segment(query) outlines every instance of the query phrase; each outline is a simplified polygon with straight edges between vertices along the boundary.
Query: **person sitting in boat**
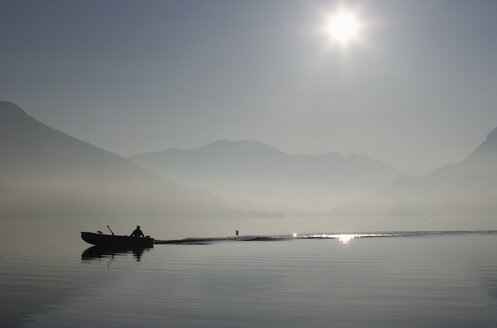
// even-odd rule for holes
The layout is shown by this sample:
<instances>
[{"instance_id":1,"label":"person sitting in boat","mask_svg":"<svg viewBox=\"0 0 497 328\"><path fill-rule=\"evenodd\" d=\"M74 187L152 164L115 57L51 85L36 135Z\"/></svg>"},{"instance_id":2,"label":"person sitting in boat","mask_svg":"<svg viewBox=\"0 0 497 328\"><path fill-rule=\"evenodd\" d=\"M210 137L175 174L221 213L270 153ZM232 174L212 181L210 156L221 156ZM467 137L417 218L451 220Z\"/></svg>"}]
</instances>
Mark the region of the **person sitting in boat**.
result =
<instances>
[{"instance_id":1,"label":"person sitting in boat","mask_svg":"<svg viewBox=\"0 0 497 328\"><path fill-rule=\"evenodd\" d=\"M136 226L138 227L132 232L131 237L145 237L143 233L140 228L140 226Z\"/></svg>"}]
</instances>

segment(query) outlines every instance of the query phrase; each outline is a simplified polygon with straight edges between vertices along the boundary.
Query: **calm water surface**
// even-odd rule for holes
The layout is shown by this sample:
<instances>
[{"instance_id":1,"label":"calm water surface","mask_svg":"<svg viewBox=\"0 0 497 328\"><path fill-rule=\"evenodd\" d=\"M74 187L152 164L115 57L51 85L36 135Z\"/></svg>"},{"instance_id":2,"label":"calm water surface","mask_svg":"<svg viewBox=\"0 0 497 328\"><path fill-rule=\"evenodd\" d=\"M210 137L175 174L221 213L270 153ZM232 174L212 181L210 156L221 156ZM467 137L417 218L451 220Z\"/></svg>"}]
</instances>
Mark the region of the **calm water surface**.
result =
<instances>
[{"instance_id":1,"label":"calm water surface","mask_svg":"<svg viewBox=\"0 0 497 328\"><path fill-rule=\"evenodd\" d=\"M497 218L456 218L385 218L332 220L328 218L180 219L0 219L0 229L4 232L0 244L0 327L252 327L257 326L276 327L497 327L497 233L424 234L420 233L397 237L353 238L284 239L273 241L225 241L196 245L158 245L142 252L106 253L92 253L87 244L80 240L79 231L104 230L108 223L116 233L129 234L136 224L140 224L146 234L162 239L217 237L232 236L236 228L244 235L311 235L350 234L360 232L458 230L496 230Z\"/></svg>"}]
</instances>

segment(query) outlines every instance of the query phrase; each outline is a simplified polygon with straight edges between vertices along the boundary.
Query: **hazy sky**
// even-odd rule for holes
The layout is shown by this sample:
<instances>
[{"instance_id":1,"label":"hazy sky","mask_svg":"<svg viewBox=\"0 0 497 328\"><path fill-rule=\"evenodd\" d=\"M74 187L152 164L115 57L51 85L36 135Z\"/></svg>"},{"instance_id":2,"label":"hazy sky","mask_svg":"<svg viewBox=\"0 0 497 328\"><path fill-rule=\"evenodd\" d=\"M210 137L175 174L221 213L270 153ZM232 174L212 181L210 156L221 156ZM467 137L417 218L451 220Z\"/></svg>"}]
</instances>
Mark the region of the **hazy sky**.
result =
<instances>
[{"instance_id":1,"label":"hazy sky","mask_svg":"<svg viewBox=\"0 0 497 328\"><path fill-rule=\"evenodd\" d=\"M419 174L446 163L459 160L476 147L497 124L497 1L293 1L289 0L159 1L8 1L0 2L0 99L14 101L33 116L58 129L121 155L127 155L172 147L197 147L217 139L256 139L290 153L330 151L365 154L410 173ZM340 8L353 12L360 24L359 39L342 48L321 31L328 16Z\"/></svg>"}]
</instances>

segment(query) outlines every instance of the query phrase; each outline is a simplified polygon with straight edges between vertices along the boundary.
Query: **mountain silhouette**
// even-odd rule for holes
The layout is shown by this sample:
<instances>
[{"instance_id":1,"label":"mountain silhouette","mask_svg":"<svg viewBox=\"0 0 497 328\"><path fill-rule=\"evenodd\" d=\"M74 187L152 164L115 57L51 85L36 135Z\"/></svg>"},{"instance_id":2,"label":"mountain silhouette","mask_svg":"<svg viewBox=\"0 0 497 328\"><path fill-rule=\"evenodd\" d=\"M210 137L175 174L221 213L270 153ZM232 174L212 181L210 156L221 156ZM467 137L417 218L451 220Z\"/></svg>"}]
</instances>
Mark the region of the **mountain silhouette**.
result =
<instances>
[{"instance_id":1,"label":"mountain silhouette","mask_svg":"<svg viewBox=\"0 0 497 328\"><path fill-rule=\"evenodd\" d=\"M316 213L328 210L331 206L373 190L386 184L402 174L398 171L382 163L364 156L356 155L343 156L335 153L328 153L316 155L304 154L291 155L258 141L233 141L219 140L195 149L181 149L175 148L132 156L130 160L136 164L182 183L212 191L222 196L245 201L245 206L261 210L280 211L287 213Z\"/></svg>"},{"instance_id":2,"label":"mountain silhouette","mask_svg":"<svg viewBox=\"0 0 497 328\"><path fill-rule=\"evenodd\" d=\"M487 135L486 140L462 161L441 167L421 177L402 177L395 180L390 184L381 189L366 196L346 203L336 209L333 213L350 214L394 214L417 215L448 214L497 214L497 127Z\"/></svg>"},{"instance_id":3,"label":"mountain silhouette","mask_svg":"<svg viewBox=\"0 0 497 328\"><path fill-rule=\"evenodd\" d=\"M0 216L17 217L21 216L32 217L61 216L75 217L94 216L138 216L233 215L241 212L226 209L224 201L206 192L186 188L178 184L137 166L124 158L51 128L29 116L18 106L10 102L0 101L0 194Z\"/></svg>"}]
</instances>

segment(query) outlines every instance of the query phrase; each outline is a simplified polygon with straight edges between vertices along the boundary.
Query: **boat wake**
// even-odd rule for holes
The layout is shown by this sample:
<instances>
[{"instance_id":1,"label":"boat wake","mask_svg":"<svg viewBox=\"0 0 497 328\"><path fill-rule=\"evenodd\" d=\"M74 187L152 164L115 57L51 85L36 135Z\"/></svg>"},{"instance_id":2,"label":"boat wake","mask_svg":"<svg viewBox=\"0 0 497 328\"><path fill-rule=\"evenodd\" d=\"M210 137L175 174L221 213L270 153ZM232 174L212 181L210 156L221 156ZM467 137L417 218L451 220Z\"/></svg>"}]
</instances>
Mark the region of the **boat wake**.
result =
<instances>
[{"instance_id":1,"label":"boat wake","mask_svg":"<svg viewBox=\"0 0 497 328\"><path fill-rule=\"evenodd\" d=\"M258 242L271 241L300 240L313 239L334 239L346 244L353 239L362 238L388 238L411 237L430 237L449 236L470 235L474 234L483 235L497 235L497 230L456 230L454 231L404 231L382 232L356 233L317 233L303 234L281 235L248 235L228 237L196 238L189 238L173 240L161 240L155 239L153 244L166 244L189 245L201 245L218 243L223 242L243 242L260 241Z\"/></svg>"}]
</instances>

